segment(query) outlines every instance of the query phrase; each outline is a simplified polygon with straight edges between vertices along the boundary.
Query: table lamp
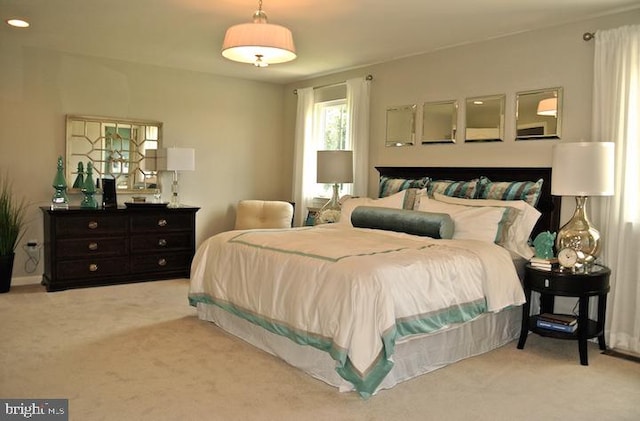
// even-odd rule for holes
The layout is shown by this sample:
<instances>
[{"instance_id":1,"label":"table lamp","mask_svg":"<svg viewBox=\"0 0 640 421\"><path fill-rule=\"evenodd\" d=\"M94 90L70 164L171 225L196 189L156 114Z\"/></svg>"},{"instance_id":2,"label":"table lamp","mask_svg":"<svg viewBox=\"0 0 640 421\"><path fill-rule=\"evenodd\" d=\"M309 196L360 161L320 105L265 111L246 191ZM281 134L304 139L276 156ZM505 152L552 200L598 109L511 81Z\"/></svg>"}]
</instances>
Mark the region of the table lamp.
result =
<instances>
[{"instance_id":1,"label":"table lamp","mask_svg":"<svg viewBox=\"0 0 640 421\"><path fill-rule=\"evenodd\" d=\"M583 263L590 266L599 255L601 248L600 232L592 226L588 218L585 206L588 196L610 196L614 194L614 142L569 142L555 144L553 150L551 194L558 196L575 196L576 208L572 217L559 231L556 238L556 248L558 252L566 248L572 249L582 254Z\"/></svg>"},{"instance_id":2,"label":"table lamp","mask_svg":"<svg viewBox=\"0 0 640 421\"><path fill-rule=\"evenodd\" d=\"M339 217L339 213L341 208L339 201L339 184L344 183L353 183L353 155L352 151L344 150L323 150L317 152L317 183L333 184L333 193L331 199L322 207L318 213L318 217L326 222L336 222Z\"/></svg>"},{"instance_id":3,"label":"table lamp","mask_svg":"<svg viewBox=\"0 0 640 421\"><path fill-rule=\"evenodd\" d=\"M178 171L195 171L195 150L192 148L180 148L172 147L163 149L160 153L158 165L158 170L172 171L173 173L172 192L170 202L168 205L169 208L180 208L178 177Z\"/></svg>"}]
</instances>

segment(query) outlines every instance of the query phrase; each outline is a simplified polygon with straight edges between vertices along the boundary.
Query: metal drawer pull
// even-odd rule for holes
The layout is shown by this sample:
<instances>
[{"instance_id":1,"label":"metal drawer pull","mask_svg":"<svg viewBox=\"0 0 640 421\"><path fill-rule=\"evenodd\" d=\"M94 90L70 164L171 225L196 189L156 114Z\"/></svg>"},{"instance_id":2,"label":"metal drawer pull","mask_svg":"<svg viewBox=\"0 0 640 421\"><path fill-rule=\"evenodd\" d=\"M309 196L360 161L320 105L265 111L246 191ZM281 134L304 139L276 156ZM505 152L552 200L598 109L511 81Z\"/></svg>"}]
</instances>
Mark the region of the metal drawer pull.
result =
<instances>
[{"instance_id":1,"label":"metal drawer pull","mask_svg":"<svg viewBox=\"0 0 640 421\"><path fill-rule=\"evenodd\" d=\"M90 221L88 224L88 228L91 229L96 229L98 226L98 222L96 221Z\"/></svg>"},{"instance_id":2,"label":"metal drawer pull","mask_svg":"<svg viewBox=\"0 0 640 421\"><path fill-rule=\"evenodd\" d=\"M158 221L158 226L163 227L167 225L167 220L165 219L161 219L159 220Z\"/></svg>"},{"instance_id":3,"label":"metal drawer pull","mask_svg":"<svg viewBox=\"0 0 640 421\"><path fill-rule=\"evenodd\" d=\"M90 243L89 242L88 248L89 250L94 251L98 249L98 243L94 242Z\"/></svg>"},{"instance_id":4,"label":"metal drawer pull","mask_svg":"<svg viewBox=\"0 0 640 421\"><path fill-rule=\"evenodd\" d=\"M163 247L165 247L167 244L167 240L165 239L159 239L158 244L158 246Z\"/></svg>"},{"instance_id":5,"label":"metal drawer pull","mask_svg":"<svg viewBox=\"0 0 640 421\"><path fill-rule=\"evenodd\" d=\"M98 265L93 263L89 265L89 271L92 272L96 272L98 269Z\"/></svg>"},{"instance_id":6,"label":"metal drawer pull","mask_svg":"<svg viewBox=\"0 0 640 421\"><path fill-rule=\"evenodd\" d=\"M158 265L161 266L166 266L167 262L166 259L162 258L161 257L158 261Z\"/></svg>"}]
</instances>

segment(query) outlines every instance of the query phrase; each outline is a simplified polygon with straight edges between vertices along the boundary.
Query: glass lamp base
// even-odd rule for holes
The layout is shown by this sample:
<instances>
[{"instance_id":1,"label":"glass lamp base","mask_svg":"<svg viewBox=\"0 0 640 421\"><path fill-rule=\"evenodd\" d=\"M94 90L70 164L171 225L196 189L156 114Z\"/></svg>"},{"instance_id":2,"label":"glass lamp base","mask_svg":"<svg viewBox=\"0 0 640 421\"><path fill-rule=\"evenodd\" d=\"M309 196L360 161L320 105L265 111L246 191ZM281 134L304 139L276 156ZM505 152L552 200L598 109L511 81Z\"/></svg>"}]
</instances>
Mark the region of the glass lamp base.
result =
<instances>
[{"instance_id":1,"label":"glass lamp base","mask_svg":"<svg viewBox=\"0 0 640 421\"><path fill-rule=\"evenodd\" d=\"M600 234L597 229L591 226L586 214L585 206L587 197L581 196L576 196L576 209L571 219L559 230L556 240L556 249L559 251L565 248L570 248L582 252L583 256L582 263L589 265L593 264L596 259L600 254L601 246Z\"/></svg>"},{"instance_id":2,"label":"glass lamp base","mask_svg":"<svg viewBox=\"0 0 640 421\"><path fill-rule=\"evenodd\" d=\"M174 172L174 179L172 185L172 191L170 201L168 205L166 205L170 208L177 208L181 207L179 199L179 189L177 177L177 172Z\"/></svg>"},{"instance_id":3,"label":"glass lamp base","mask_svg":"<svg viewBox=\"0 0 640 421\"><path fill-rule=\"evenodd\" d=\"M318 212L316 219L316 224L333 223L338 222L340 218L341 211L341 207L339 202L338 191L339 187L338 184L333 184L333 194L331 198Z\"/></svg>"}]
</instances>

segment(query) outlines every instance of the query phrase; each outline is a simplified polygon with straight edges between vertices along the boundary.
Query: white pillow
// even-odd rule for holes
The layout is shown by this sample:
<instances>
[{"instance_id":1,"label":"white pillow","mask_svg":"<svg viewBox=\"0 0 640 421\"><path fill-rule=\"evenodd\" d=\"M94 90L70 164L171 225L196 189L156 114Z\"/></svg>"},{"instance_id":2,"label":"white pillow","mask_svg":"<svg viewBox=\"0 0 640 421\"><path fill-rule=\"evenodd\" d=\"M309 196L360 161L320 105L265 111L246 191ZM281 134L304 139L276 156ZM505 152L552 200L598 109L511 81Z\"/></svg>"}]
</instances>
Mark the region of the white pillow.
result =
<instances>
[{"instance_id":1,"label":"white pillow","mask_svg":"<svg viewBox=\"0 0 640 421\"><path fill-rule=\"evenodd\" d=\"M470 206L477 206L481 207L488 206L510 207L518 210L516 218L507 228L507 233L506 240L501 245L511 251L529 260L535 254L532 247L528 244L531 233L541 214L537 209L522 200L515 200L475 199L466 199L450 197L436 193L433 199L446 203Z\"/></svg>"},{"instance_id":2,"label":"white pillow","mask_svg":"<svg viewBox=\"0 0 640 421\"><path fill-rule=\"evenodd\" d=\"M349 198L342 203L339 223L349 225L347 226L352 226L351 219L351 215L354 209L359 206L364 206L383 207L397 209L402 209L405 197L405 191L401 191L392 195L378 199L373 199L366 197Z\"/></svg>"},{"instance_id":3,"label":"white pillow","mask_svg":"<svg viewBox=\"0 0 640 421\"><path fill-rule=\"evenodd\" d=\"M454 230L453 239L470 239L493 243L496 242L501 222L505 214L505 208L495 207L473 207L447 203L436 200L421 198L418 210L428 212L445 213L450 215L454 223Z\"/></svg>"}]
</instances>

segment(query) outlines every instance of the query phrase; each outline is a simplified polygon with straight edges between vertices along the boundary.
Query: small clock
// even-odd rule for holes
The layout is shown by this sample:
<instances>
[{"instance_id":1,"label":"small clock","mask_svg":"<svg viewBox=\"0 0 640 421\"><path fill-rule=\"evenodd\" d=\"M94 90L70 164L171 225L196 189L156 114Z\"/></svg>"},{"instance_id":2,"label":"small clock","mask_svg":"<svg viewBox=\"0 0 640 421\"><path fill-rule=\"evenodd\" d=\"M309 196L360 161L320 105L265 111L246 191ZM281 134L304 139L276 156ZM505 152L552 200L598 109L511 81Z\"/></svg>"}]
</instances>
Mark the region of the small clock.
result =
<instances>
[{"instance_id":1,"label":"small clock","mask_svg":"<svg viewBox=\"0 0 640 421\"><path fill-rule=\"evenodd\" d=\"M559 263L561 267L568 269L575 269L583 263L584 255L581 251L566 247L560 250L557 257Z\"/></svg>"}]
</instances>

